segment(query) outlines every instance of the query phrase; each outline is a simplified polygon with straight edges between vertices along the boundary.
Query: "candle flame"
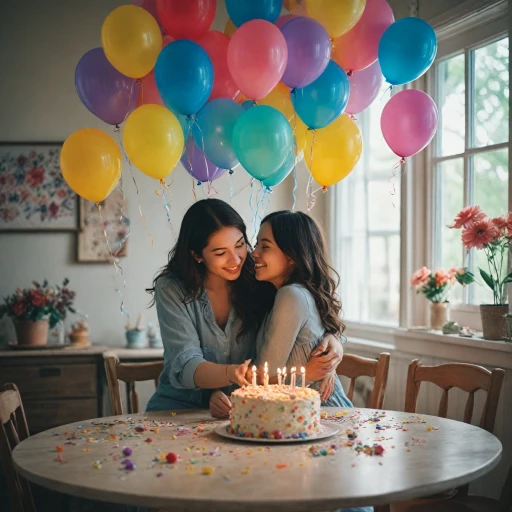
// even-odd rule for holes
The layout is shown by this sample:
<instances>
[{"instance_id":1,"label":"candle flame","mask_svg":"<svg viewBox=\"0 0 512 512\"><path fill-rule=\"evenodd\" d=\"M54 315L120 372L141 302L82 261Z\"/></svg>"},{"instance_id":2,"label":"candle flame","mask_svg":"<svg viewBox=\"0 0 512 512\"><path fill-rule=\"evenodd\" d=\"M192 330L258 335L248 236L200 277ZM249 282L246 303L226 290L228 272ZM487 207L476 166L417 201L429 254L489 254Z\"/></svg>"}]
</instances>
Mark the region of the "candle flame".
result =
<instances>
[{"instance_id":1,"label":"candle flame","mask_svg":"<svg viewBox=\"0 0 512 512\"><path fill-rule=\"evenodd\" d=\"M301 373L304 374L306 370L305 371L305 367L301 367Z\"/></svg>"},{"instance_id":2,"label":"candle flame","mask_svg":"<svg viewBox=\"0 0 512 512\"><path fill-rule=\"evenodd\" d=\"M285 367L284 366L282 372L285 376L287 373L287 368Z\"/></svg>"},{"instance_id":3,"label":"candle flame","mask_svg":"<svg viewBox=\"0 0 512 512\"><path fill-rule=\"evenodd\" d=\"M268 372L268 364L266 361L264 364L264 371L267 372Z\"/></svg>"},{"instance_id":4,"label":"candle flame","mask_svg":"<svg viewBox=\"0 0 512 512\"><path fill-rule=\"evenodd\" d=\"M279 367L277 370L278 375L281 375L281 370Z\"/></svg>"},{"instance_id":5,"label":"candle flame","mask_svg":"<svg viewBox=\"0 0 512 512\"><path fill-rule=\"evenodd\" d=\"M292 373L296 372L296 367L292 367L291 370Z\"/></svg>"},{"instance_id":6,"label":"candle flame","mask_svg":"<svg viewBox=\"0 0 512 512\"><path fill-rule=\"evenodd\" d=\"M256 372L257 370L257 368L254 364L252 367L252 372Z\"/></svg>"}]
</instances>

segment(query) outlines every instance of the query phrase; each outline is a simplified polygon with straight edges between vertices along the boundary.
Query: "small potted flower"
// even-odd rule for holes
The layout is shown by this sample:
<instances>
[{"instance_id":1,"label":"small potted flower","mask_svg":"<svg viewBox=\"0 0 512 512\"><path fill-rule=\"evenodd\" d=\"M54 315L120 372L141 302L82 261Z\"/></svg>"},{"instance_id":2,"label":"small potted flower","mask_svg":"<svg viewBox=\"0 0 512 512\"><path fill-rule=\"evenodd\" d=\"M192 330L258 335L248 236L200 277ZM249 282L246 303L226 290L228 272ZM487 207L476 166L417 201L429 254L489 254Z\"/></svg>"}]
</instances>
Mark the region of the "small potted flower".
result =
<instances>
[{"instance_id":1,"label":"small potted flower","mask_svg":"<svg viewBox=\"0 0 512 512\"><path fill-rule=\"evenodd\" d=\"M479 272L484 284L490 288L493 294L493 304L480 304L483 335L484 339L499 340L505 337L505 316L508 312L507 285L512 282L512 273L508 273L508 259L512 236L512 211L500 217L490 218L477 206L468 206L459 212L455 218L453 224L447 227L454 229L462 229L462 243L467 251L475 249L484 251L487 262L487 269L479 268Z\"/></svg>"},{"instance_id":2,"label":"small potted flower","mask_svg":"<svg viewBox=\"0 0 512 512\"><path fill-rule=\"evenodd\" d=\"M411 278L410 284L416 288L417 293L423 293L431 304L431 328L435 330L441 330L443 326L448 320L448 295L452 286L457 282L463 285L467 284L472 281L472 274L464 268L459 269L453 268L449 270L439 269L433 272L425 266L415 272Z\"/></svg>"},{"instance_id":3,"label":"small potted flower","mask_svg":"<svg viewBox=\"0 0 512 512\"><path fill-rule=\"evenodd\" d=\"M69 280L65 279L62 286L50 287L45 279L42 285L33 280L34 287L30 289L17 289L15 293L4 298L4 304L0 305L0 318L5 315L11 317L15 326L18 344L39 346L47 344L48 336L48 329L56 326L58 322L65 319L67 312L75 312L72 305L76 293L67 288Z\"/></svg>"}]
</instances>

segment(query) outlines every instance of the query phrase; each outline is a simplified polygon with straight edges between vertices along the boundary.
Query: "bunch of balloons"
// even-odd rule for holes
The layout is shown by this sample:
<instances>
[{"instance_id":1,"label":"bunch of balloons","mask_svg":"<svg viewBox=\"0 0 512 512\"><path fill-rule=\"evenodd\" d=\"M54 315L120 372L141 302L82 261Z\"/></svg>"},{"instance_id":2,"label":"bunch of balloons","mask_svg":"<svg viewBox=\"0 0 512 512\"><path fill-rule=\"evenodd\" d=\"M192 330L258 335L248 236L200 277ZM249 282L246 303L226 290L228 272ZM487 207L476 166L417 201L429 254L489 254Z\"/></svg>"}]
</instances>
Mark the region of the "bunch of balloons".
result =
<instances>
[{"instance_id":1,"label":"bunch of balloons","mask_svg":"<svg viewBox=\"0 0 512 512\"><path fill-rule=\"evenodd\" d=\"M199 181L212 181L240 164L254 178L271 187L284 180L302 154L314 179L322 186L330 186L347 176L356 165L362 150L362 138L353 116L368 108L376 98L385 79L392 87L414 81L428 69L435 58L437 45L434 30L421 19L407 18L396 21L386 0L225 0L229 18L224 33L210 29L216 10L216 0L133 0L132 5L119 6L106 17L101 30L102 47L88 51L77 64L75 79L77 92L84 105L103 122L117 127L124 123L122 142L127 155L140 172L163 182L180 160L188 172ZM93 201L102 201L115 186L120 175L120 151L113 139L102 131L84 129L72 134L63 147L61 165L65 179L78 194ZM437 110L431 98L421 91L405 90L394 95L384 108L381 125L386 142L399 157L407 157L423 149L433 137L437 124ZM283 6L289 12L281 15Z\"/></svg>"}]
</instances>

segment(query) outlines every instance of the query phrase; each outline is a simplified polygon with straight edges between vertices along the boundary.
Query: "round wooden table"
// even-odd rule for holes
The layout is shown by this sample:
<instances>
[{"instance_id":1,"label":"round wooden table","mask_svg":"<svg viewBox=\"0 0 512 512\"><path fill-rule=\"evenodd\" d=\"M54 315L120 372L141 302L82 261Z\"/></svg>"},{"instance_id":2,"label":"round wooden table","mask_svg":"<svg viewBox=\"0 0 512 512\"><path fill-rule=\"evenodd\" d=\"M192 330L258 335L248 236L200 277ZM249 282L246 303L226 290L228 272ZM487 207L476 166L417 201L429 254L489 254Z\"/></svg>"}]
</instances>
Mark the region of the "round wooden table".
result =
<instances>
[{"instance_id":1,"label":"round wooden table","mask_svg":"<svg viewBox=\"0 0 512 512\"><path fill-rule=\"evenodd\" d=\"M157 508L193 511L323 511L358 506L385 504L429 495L468 483L491 470L500 461L502 446L496 437L477 427L437 417L388 411L325 408L329 420L339 424L340 433L324 441L289 444L264 444L226 439L212 432L217 424L205 410L152 413L104 418L71 424L30 437L17 446L13 454L14 466L27 480L62 493L101 501ZM170 452L177 454L178 461L170 464L164 458Z\"/></svg>"}]
</instances>

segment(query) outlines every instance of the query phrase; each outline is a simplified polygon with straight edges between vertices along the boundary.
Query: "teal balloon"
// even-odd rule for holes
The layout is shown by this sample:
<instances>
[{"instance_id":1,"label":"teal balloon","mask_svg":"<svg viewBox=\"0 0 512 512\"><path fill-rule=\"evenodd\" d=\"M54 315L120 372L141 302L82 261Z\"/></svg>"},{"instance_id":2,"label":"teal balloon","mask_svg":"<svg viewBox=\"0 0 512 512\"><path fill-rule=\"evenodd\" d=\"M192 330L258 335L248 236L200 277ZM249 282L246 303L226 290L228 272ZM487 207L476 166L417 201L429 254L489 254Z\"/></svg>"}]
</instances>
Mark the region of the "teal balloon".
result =
<instances>
[{"instance_id":1,"label":"teal balloon","mask_svg":"<svg viewBox=\"0 0 512 512\"><path fill-rule=\"evenodd\" d=\"M388 83L394 86L406 84L415 80L424 74L430 67L434 61L437 51L437 41L435 32L429 24L420 18L408 17L399 20L390 25L381 38L378 50L378 58L383 75Z\"/></svg>"},{"instance_id":2,"label":"teal balloon","mask_svg":"<svg viewBox=\"0 0 512 512\"><path fill-rule=\"evenodd\" d=\"M292 151L287 159L281 167L272 175L266 179L262 180L262 184L267 187L271 187L275 186L279 184L290 174L294 167L295 159L294 152Z\"/></svg>"},{"instance_id":3,"label":"teal balloon","mask_svg":"<svg viewBox=\"0 0 512 512\"><path fill-rule=\"evenodd\" d=\"M345 109L348 102L350 91L350 83L347 75L343 69L331 59L324 72L315 81L303 88L293 90L291 96L293 104L297 114L308 128L315 129L326 127L342 114Z\"/></svg>"},{"instance_id":4,"label":"teal balloon","mask_svg":"<svg viewBox=\"0 0 512 512\"><path fill-rule=\"evenodd\" d=\"M233 145L236 154L241 164L251 176L258 180L262 181L270 177L283 166L293 149L294 142L292 128L284 115L273 107L263 105L250 108L239 117L233 132Z\"/></svg>"},{"instance_id":5,"label":"teal balloon","mask_svg":"<svg viewBox=\"0 0 512 512\"><path fill-rule=\"evenodd\" d=\"M233 131L237 120L244 111L244 109L241 105L230 99L224 98L218 98L207 103L199 112L196 117L196 122L193 128L193 133L195 141L198 147L202 149L204 148L204 152L209 160L218 167L225 169L231 169L236 166L239 162L232 145Z\"/></svg>"},{"instance_id":6,"label":"teal balloon","mask_svg":"<svg viewBox=\"0 0 512 512\"><path fill-rule=\"evenodd\" d=\"M278 18L282 9L282 0L226 0L226 8L230 18L236 27L239 27L248 21L255 19L262 19L274 23Z\"/></svg>"},{"instance_id":7,"label":"teal balloon","mask_svg":"<svg viewBox=\"0 0 512 512\"><path fill-rule=\"evenodd\" d=\"M189 40L182 39L169 43L159 54L155 67L155 80L157 88L164 103L170 110L186 116L196 114L205 104L209 97L213 87L214 73L212 62L205 50L198 44Z\"/></svg>"}]
</instances>

